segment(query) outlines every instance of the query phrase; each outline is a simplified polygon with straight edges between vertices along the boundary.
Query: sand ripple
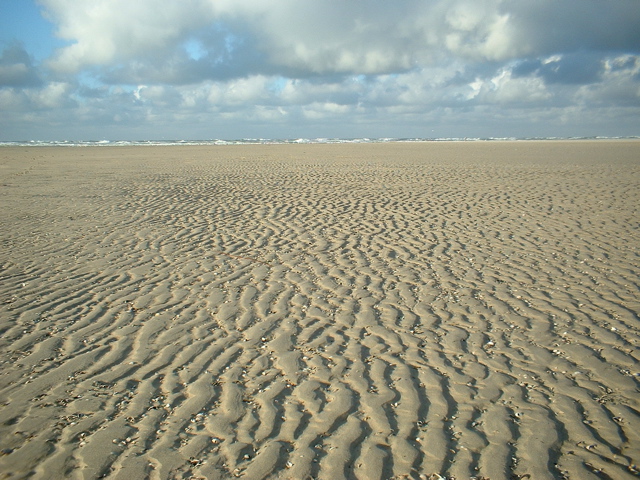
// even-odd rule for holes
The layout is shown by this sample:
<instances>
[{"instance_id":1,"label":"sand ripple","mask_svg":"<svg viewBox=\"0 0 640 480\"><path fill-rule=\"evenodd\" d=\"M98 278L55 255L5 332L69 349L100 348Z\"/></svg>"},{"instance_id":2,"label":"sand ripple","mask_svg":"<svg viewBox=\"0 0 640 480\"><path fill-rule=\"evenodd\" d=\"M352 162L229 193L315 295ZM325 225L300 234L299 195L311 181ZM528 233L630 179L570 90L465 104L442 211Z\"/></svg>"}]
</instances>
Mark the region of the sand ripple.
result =
<instances>
[{"instance_id":1,"label":"sand ripple","mask_svg":"<svg viewBox=\"0 0 640 480\"><path fill-rule=\"evenodd\" d=\"M635 478L640 472L638 230L640 215L638 143L584 143L202 147L3 150L0 276L0 478L356 478L363 479L426 478L431 474L498 479Z\"/></svg>"}]
</instances>

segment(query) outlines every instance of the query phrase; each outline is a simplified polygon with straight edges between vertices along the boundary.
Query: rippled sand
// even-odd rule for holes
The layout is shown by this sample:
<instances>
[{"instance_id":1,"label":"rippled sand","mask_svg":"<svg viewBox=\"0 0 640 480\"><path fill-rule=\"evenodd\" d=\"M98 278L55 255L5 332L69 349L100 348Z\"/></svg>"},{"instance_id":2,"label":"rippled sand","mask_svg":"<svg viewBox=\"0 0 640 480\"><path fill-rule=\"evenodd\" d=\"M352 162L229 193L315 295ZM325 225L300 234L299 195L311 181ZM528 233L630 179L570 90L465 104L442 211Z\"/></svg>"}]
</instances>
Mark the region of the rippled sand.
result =
<instances>
[{"instance_id":1,"label":"rippled sand","mask_svg":"<svg viewBox=\"0 0 640 480\"><path fill-rule=\"evenodd\" d=\"M423 478L558 479L637 478L640 463L639 274L640 142L576 142L419 143L205 147L0 148L0 478L227 478L358 479Z\"/></svg>"}]
</instances>

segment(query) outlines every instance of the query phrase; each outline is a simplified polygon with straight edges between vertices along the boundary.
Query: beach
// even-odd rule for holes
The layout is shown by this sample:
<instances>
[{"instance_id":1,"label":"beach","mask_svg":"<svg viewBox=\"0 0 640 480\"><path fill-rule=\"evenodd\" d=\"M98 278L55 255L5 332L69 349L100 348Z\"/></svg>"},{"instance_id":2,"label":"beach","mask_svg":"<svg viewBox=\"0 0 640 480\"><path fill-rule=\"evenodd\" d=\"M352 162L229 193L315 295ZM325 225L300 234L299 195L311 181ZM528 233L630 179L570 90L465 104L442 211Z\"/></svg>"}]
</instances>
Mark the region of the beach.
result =
<instances>
[{"instance_id":1,"label":"beach","mask_svg":"<svg viewBox=\"0 0 640 480\"><path fill-rule=\"evenodd\" d=\"M406 479L631 479L640 476L640 281L640 141L410 142L357 144L95 147L1 147L0 161L0 479L170 479Z\"/></svg>"}]
</instances>

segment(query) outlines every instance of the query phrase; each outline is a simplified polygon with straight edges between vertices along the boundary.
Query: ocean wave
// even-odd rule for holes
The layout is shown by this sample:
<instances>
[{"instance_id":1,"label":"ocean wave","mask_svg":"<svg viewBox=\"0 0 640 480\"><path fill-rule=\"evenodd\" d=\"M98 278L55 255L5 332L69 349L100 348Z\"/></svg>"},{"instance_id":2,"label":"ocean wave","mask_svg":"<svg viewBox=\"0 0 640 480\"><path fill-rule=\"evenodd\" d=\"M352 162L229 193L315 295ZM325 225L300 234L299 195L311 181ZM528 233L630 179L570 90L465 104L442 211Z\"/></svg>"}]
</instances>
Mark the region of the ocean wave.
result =
<instances>
[{"instance_id":1,"label":"ocean wave","mask_svg":"<svg viewBox=\"0 0 640 480\"><path fill-rule=\"evenodd\" d=\"M451 137L423 138L313 138L277 139L253 138L229 139L189 140L184 139L174 140L62 140L47 141L39 140L0 141L0 146L69 146L74 147L97 146L117 147L122 146L162 146L209 145L213 146L226 145L239 145L296 144L332 144L410 142L430 142L463 141L467 142L476 141L525 141L540 140L544 141L559 140L606 140L629 139L640 139L640 136L587 136L583 137Z\"/></svg>"}]
</instances>

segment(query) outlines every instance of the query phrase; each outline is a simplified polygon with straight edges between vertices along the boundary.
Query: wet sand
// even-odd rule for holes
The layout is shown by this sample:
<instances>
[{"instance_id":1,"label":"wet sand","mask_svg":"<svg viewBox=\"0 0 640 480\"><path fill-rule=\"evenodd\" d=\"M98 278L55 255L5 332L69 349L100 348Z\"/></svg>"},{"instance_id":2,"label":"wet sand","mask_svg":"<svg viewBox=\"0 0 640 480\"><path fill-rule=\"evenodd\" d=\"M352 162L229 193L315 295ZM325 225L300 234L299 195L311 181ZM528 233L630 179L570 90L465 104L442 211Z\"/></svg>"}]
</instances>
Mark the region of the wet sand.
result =
<instances>
[{"instance_id":1,"label":"wet sand","mask_svg":"<svg viewBox=\"0 0 640 480\"><path fill-rule=\"evenodd\" d=\"M0 147L0 478L55 478L358 479L425 478L556 479L637 478L640 471L639 316L640 141L495 142L155 147Z\"/></svg>"}]
</instances>

